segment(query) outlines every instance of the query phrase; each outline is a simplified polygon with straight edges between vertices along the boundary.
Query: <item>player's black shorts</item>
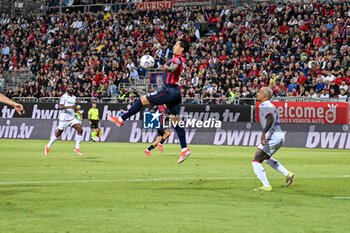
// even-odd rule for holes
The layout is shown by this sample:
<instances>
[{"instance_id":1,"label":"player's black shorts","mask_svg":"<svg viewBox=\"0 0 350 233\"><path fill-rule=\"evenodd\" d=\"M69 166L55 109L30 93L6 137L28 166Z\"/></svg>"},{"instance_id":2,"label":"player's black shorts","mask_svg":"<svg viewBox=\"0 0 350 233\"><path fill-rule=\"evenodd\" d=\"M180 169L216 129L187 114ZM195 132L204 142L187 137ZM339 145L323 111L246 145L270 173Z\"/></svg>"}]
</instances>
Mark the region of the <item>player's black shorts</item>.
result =
<instances>
[{"instance_id":1,"label":"player's black shorts","mask_svg":"<svg viewBox=\"0 0 350 233\"><path fill-rule=\"evenodd\" d=\"M164 128L162 127L158 129L157 130L158 136L163 136L165 132Z\"/></svg>"},{"instance_id":2,"label":"player's black shorts","mask_svg":"<svg viewBox=\"0 0 350 233\"><path fill-rule=\"evenodd\" d=\"M162 89L156 92L151 93L147 94L147 98L149 102L153 105L160 105L165 104L168 108L168 109L171 114L178 115L180 112L181 96L180 87L178 86L164 86Z\"/></svg>"},{"instance_id":3,"label":"player's black shorts","mask_svg":"<svg viewBox=\"0 0 350 233\"><path fill-rule=\"evenodd\" d=\"M99 128L99 123L98 125L99 121L100 120L90 120L91 122L90 126L92 129L96 129Z\"/></svg>"}]
</instances>

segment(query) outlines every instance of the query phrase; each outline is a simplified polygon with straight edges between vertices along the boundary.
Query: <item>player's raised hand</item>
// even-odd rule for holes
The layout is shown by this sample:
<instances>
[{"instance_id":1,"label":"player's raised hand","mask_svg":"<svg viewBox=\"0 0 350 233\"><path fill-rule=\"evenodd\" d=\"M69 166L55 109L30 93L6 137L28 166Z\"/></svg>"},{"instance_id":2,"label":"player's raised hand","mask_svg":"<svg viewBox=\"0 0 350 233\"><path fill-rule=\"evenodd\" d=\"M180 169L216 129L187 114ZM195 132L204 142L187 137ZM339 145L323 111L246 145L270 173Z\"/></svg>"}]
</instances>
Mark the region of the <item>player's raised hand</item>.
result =
<instances>
[{"instance_id":1,"label":"player's raised hand","mask_svg":"<svg viewBox=\"0 0 350 233\"><path fill-rule=\"evenodd\" d=\"M15 103L13 106L18 114L21 115L25 113L25 111L23 105L18 103Z\"/></svg>"}]
</instances>

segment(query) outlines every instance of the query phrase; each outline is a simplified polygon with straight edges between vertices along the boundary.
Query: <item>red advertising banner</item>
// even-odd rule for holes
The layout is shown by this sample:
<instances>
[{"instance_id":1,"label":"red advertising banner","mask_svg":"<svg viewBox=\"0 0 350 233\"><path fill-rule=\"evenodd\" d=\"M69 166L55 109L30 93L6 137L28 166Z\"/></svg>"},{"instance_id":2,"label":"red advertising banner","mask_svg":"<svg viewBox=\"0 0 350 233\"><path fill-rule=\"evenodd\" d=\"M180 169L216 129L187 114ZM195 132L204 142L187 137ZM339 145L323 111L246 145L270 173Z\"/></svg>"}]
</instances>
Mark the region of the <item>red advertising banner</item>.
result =
<instances>
[{"instance_id":1,"label":"red advertising banner","mask_svg":"<svg viewBox=\"0 0 350 233\"><path fill-rule=\"evenodd\" d=\"M167 9L171 9L173 6L173 2L167 1L162 1L160 2L144 2L136 3L136 6L138 10L156 10Z\"/></svg>"},{"instance_id":2,"label":"red advertising banner","mask_svg":"<svg viewBox=\"0 0 350 233\"><path fill-rule=\"evenodd\" d=\"M279 114L280 119L280 123L313 124L349 124L349 104L346 102L272 102L276 107ZM256 122L260 122L259 115L259 107L260 103L257 103L256 108Z\"/></svg>"}]
</instances>

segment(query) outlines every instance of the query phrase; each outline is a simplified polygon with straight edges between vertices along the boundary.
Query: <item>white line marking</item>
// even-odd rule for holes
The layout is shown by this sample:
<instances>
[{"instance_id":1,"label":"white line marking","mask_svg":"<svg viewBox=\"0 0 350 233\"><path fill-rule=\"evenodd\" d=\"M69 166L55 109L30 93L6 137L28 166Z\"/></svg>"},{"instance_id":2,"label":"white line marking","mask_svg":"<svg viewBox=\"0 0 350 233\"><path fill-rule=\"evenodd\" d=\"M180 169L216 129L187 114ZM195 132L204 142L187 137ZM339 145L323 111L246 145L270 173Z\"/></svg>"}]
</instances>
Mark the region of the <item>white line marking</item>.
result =
<instances>
[{"instance_id":1,"label":"white line marking","mask_svg":"<svg viewBox=\"0 0 350 233\"><path fill-rule=\"evenodd\" d=\"M136 172L128 171L0 171L0 174L144 174L149 174L150 172L148 171L134 171ZM308 179L335 178L350 178L350 174L346 175L338 175L332 176L334 175L326 176L319 176L301 177L297 176L297 178L304 179ZM211 174L232 175L237 175L233 172L227 171L228 172L216 171L211 172L209 171L204 173L206 174ZM179 174L179 171L160 171L158 172L152 172L154 174ZM181 174L198 174L198 172L182 172L181 170Z\"/></svg>"},{"instance_id":2,"label":"white line marking","mask_svg":"<svg viewBox=\"0 0 350 233\"><path fill-rule=\"evenodd\" d=\"M76 184L81 183L79 184L100 183L119 183L142 182L151 182L174 181L186 181L195 180L199 181L199 180L203 181L228 180L250 180L257 179L254 177L234 177L230 178L226 177L221 177L205 178L196 177L192 178L163 178L141 179L137 179L115 180L68 180L46 181L10 181L0 182L0 185L32 185L39 184L37 185L46 184ZM334 178L349 178L350 176L350 175L343 175L345 176L311 177L300 177L300 179L313 179ZM279 179L279 177L272 177L269 179Z\"/></svg>"},{"instance_id":3,"label":"white line marking","mask_svg":"<svg viewBox=\"0 0 350 233\"><path fill-rule=\"evenodd\" d=\"M0 174L131 174L150 173L147 171L142 171L132 172L124 171L126 172L120 171L52 171L54 172L48 171L34 171L32 172L28 171L8 172L5 171L1 172L0 170ZM155 172L158 174L177 174L180 172L178 171L174 171L172 172L166 171L162 172ZM181 172L181 174L198 174L195 172ZM206 174L210 173L214 174L218 174L219 172L206 172ZM219 173L221 174L225 174L227 173Z\"/></svg>"},{"instance_id":4,"label":"white line marking","mask_svg":"<svg viewBox=\"0 0 350 233\"><path fill-rule=\"evenodd\" d=\"M345 197L347 196L342 197L340 196L335 196L337 197L332 197L332 199L343 200L350 200L350 196Z\"/></svg>"}]
</instances>

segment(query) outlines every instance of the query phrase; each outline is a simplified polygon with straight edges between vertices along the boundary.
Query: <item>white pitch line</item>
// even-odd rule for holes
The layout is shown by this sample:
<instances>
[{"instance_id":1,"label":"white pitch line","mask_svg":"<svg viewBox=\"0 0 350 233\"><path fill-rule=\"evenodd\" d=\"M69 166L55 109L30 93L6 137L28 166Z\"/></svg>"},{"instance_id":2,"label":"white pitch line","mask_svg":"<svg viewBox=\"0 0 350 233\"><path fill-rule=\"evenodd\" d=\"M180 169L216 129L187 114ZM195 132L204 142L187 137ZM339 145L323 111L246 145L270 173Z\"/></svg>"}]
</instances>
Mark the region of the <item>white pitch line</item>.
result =
<instances>
[{"instance_id":1,"label":"white pitch line","mask_svg":"<svg viewBox=\"0 0 350 233\"><path fill-rule=\"evenodd\" d=\"M52 171L54 172L48 171L36 171L30 172L32 171L22 172L23 171L15 172L7 172L5 171L1 172L0 170L0 174L137 174L144 173L148 174L150 172L146 171L142 172L143 171L132 172L128 171L122 172L124 171ZM174 172L169 171L166 171L162 172L157 172L157 174L179 174L179 171L172 171ZM195 172L181 172L181 174L198 174ZM227 173L213 172L206 172L206 174L210 173L214 174L218 174L218 173L222 174L226 174Z\"/></svg>"},{"instance_id":2,"label":"white pitch line","mask_svg":"<svg viewBox=\"0 0 350 233\"><path fill-rule=\"evenodd\" d=\"M331 197L332 199L341 200L350 200L350 196L342 196L344 197L340 196L335 196L337 197Z\"/></svg>"},{"instance_id":3,"label":"white pitch line","mask_svg":"<svg viewBox=\"0 0 350 233\"><path fill-rule=\"evenodd\" d=\"M46 181L10 181L0 182L0 185L32 185L39 184L37 185L46 184L75 184L79 183L83 184L96 183L119 183L142 182L151 182L174 181L183 181L196 180L207 181L214 180L212 181L219 180L248 180L257 179L254 177L233 177L231 178L223 177L203 178L197 177L193 177L195 178L163 178L141 179L136 179L116 180L118 179L112 180L68 180ZM298 177L301 179L313 179L336 178L349 178L350 176L350 175L346 175L342 176L338 176L320 177ZM279 179L279 177L272 177L269 179Z\"/></svg>"},{"instance_id":4,"label":"white pitch line","mask_svg":"<svg viewBox=\"0 0 350 233\"><path fill-rule=\"evenodd\" d=\"M136 179L116 180L71 180L51 181L22 181L4 182L0 182L0 185L7 185L28 184L54 184L85 183L116 183L143 182L152 182L171 181L192 180L225 180L252 179L247 177L248 178L163 178L143 179Z\"/></svg>"}]
</instances>

